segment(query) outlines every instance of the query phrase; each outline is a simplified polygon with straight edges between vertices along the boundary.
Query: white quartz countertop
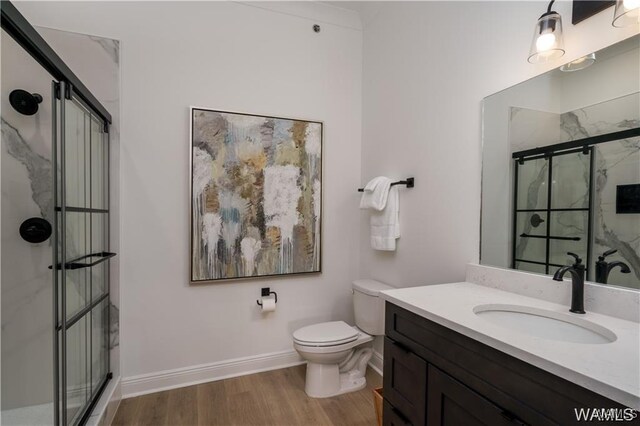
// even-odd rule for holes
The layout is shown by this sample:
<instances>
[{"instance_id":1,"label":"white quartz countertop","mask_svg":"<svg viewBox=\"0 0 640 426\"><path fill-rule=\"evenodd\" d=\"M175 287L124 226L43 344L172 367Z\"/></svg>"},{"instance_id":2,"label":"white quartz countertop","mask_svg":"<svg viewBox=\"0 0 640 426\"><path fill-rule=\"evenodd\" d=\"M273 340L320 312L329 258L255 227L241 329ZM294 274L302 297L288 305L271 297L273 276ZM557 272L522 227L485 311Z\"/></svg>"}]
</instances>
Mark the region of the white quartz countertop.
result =
<instances>
[{"instance_id":1,"label":"white quartz countertop","mask_svg":"<svg viewBox=\"0 0 640 426\"><path fill-rule=\"evenodd\" d=\"M640 324L596 313L588 312L578 317L604 327L615 333L617 338L614 342L599 344L572 343L535 337L491 322L474 313L474 307L486 304L505 304L525 306L573 315L568 312L568 306L467 282L456 283L388 290L381 293L383 299L407 310L572 382L634 409L640 409Z\"/></svg>"}]
</instances>

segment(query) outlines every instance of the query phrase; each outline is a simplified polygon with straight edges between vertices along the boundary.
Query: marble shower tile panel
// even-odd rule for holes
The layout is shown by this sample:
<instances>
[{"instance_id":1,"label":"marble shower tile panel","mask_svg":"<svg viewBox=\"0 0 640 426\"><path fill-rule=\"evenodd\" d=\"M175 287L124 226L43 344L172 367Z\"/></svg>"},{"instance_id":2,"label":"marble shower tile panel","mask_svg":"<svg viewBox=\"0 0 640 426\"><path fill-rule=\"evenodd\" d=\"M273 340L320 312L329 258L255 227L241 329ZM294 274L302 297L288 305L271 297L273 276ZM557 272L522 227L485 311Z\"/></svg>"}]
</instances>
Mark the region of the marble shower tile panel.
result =
<instances>
[{"instance_id":1,"label":"marble shower tile panel","mask_svg":"<svg viewBox=\"0 0 640 426\"><path fill-rule=\"evenodd\" d=\"M541 158L539 159L525 161L524 164L518 165L518 192L519 196L517 202L517 208L521 210L525 209L529 210L534 209L546 209L548 200L547 194L548 182L548 160Z\"/></svg>"},{"instance_id":2,"label":"marble shower tile panel","mask_svg":"<svg viewBox=\"0 0 640 426\"><path fill-rule=\"evenodd\" d=\"M560 122L561 140L568 141L634 128L640 127L640 93L635 93L625 96L564 113L560 115Z\"/></svg>"},{"instance_id":3,"label":"marble shower tile panel","mask_svg":"<svg viewBox=\"0 0 640 426\"><path fill-rule=\"evenodd\" d=\"M1 197L1 278L2 283L1 310L2 411L32 405L47 404L53 400L53 341L53 300L51 272L48 268L52 258L51 240L36 244L29 244L21 238L18 229L24 220L31 217L41 217L53 222L52 166L51 161L51 77L10 37L0 37L3 60L1 73L0 119L1 141L0 145ZM36 115L26 116L19 113L9 104L9 94L17 88L42 95L43 100Z\"/></svg>"},{"instance_id":4,"label":"marble shower tile panel","mask_svg":"<svg viewBox=\"0 0 640 426\"><path fill-rule=\"evenodd\" d=\"M553 156L552 176L551 209L566 208L589 208L589 192L591 177L591 155L579 152L568 154Z\"/></svg>"},{"instance_id":5,"label":"marble shower tile panel","mask_svg":"<svg viewBox=\"0 0 640 426\"><path fill-rule=\"evenodd\" d=\"M559 130L560 120L560 114L549 112L517 107L511 107L509 117L509 143L513 152L549 145L560 142L560 134Z\"/></svg>"},{"instance_id":6,"label":"marble shower tile panel","mask_svg":"<svg viewBox=\"0 0 640 426\"><path fill-rule=\"evenodd\" d=\"M557 212L552 212L550 216L550 235L555 237L580 238L578 241L554 239L550 240L549 249L549 259L551 264L562 265L566 264L571 261L567 254L570 251L576 254L586 261L587 257L588 241L587 235L588 225L588 212L584 211L561 211Z\"/></svg>"},{"instance_id":7,"label":"marble shower tile panel","mask_svg":"<svg viewBox=\"0 0 640 426\"><path fill-rule=\"evenodd\" d=\"M597 254L613 248L618 250L615 256L609 257L609 261L620 260L628 264L632 270L632 274L621 274L617 270L608 282L640 288L640 214L616 214L616 189L619 185L640 183L640 137L624 140L610 142L598 145L596 149L596 177L594 209L595 218L594 225L594 249Z\"/></svg>"}]
</instances>

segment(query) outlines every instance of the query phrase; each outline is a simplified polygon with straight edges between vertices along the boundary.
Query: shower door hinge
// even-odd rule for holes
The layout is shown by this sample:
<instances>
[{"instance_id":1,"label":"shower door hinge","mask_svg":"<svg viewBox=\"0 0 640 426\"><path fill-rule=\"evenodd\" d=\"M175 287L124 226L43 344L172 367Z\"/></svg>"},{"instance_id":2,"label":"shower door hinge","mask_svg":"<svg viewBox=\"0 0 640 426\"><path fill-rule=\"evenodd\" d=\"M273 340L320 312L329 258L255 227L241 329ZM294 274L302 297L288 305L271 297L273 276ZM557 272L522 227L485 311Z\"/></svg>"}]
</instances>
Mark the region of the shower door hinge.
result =
<instances>
[{"instance_id":1,"label":"shower door hinge","mask_svg":"<svg viewBox=\"0 0 640 426\"><path fill-rule=\"evenodd\" d=\"M110 123L106 122L104 124L104 128L103 132L108 134L109 132L109 124Z\"/></svg>"},{"instance_id":2,"label":"shower door hinge","mask_svg":"<svg viewBox=\"0 0 640 426\"><path fill-rule=\"evenodd\" d=\"M56 99L60 99L60 84L61 83L53 81L54 89L54 96Z\"/></svg>"}]
</instances>

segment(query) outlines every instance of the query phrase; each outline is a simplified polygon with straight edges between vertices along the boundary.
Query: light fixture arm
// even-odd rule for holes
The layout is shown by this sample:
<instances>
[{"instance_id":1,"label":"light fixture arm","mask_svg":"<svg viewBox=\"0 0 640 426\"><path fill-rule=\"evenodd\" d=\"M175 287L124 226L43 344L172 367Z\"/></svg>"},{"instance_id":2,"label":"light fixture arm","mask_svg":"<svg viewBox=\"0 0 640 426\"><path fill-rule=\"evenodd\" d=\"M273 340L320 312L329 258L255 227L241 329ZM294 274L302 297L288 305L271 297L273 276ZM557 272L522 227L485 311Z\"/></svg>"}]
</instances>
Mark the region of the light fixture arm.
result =
<instances>
[{"instance_id":1,"label":"light fixture arm","mask_svg":"<svg viewBox=\"0 0 640 426\"><path fill-rule=\"evenodd\" d=\"M551 0L549 4L546 12L539 17L542 18L552 14L556 14L558 13L552 10L553 3L554 5L555 0Z\"/></svg>"},{"instance_id":2,"label":"light fixture arm","mask_svg":"<svg viewBox=\"0 0 640 426\"><path fill-rule=\"evenodd\" d=\"M552 6L555 1L556 0L551 0L548 6L547 12L548 13L546 14L551 13Z\"/></svg>"}]
</instances>

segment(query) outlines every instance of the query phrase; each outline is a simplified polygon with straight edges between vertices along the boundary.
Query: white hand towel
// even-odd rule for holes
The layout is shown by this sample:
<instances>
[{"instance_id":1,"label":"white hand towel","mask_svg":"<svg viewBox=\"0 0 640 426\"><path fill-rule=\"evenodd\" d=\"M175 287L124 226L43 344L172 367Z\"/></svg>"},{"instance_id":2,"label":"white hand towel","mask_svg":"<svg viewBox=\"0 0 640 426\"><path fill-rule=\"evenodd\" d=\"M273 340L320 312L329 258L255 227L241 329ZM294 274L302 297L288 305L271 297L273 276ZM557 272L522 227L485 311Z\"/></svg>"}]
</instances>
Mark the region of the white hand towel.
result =
<instances>
[{"instance_id":1,"label":"white hand towel","mask_svg":"<svg viewBox=\"0 0 640 426\"><path fill-rule=\"evenodd\" d=\"M367 183L364 189L360 204L360 209L372 209L378 211L380 211L384 209L386 205L390 187L391 187L391 179L381 176L374 178Z\"/></svg>"},{"instance_id":2,"label":"white hand towel","mask_svg":"<svg viewBox=\"0 0 640 426\"><path fill-rule=\"evenodd\" d=\"M371 244L373 249L385 251L395 251L396 247L396 239L400 237L399 218L399 200L398 189L394 186L389 189L386 205L382 211L373 211L370 218L371 236Z\"/></svg>"}]
</instances>

